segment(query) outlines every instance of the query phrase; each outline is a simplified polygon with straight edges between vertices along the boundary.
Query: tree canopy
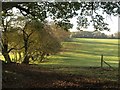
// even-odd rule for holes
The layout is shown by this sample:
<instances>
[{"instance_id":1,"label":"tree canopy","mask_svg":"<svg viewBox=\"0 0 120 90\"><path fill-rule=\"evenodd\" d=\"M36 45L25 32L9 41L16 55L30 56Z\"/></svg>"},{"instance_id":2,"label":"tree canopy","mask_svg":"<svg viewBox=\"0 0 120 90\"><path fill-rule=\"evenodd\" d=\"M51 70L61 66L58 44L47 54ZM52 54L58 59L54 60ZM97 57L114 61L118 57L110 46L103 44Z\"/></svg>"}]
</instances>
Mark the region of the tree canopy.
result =
<instances>
[{"instance_id":1,"label":"tree canopy","mask_svg":"<svg viewBox=\"0 0 120 90\"><path fill-rule=\"evenodd\" d=\"M91 21L93 25L96 30L109 30L108 25L104 20L103 16L98 13L99 10L101 9L103 13L116 16L116 15L120 15L120 2L2 2L2 6L3 6L2 10L5 12L7 12L14 7L18 8L23 15L34 19L38 19L42 21L49 17L53 19L56 23L57 24L63 27L67 30L67 29L72 28L72 24L71 24L69 19L76 16L79 16L78 21L78 26L81 27L87 27ZM90 19L92 20L88 21L88 17L92 18ZM79 14L78 12L79 10Z\"/></svg>"}]
</instances>

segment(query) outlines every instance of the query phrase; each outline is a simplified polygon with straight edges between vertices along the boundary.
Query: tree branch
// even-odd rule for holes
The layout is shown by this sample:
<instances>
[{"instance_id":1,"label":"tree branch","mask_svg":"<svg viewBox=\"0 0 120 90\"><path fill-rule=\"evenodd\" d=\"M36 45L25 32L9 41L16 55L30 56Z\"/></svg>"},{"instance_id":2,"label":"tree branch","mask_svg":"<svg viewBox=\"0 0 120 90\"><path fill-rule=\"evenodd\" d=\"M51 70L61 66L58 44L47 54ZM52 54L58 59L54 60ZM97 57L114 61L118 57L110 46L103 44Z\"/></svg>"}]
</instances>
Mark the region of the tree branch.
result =
<instances>
[{"instance_id":1,"label":"tree branch","mask_svg":"<svg viewBox=\"0 0 120 90\"><path fill-rule=\"evenodd\" d=\"M17 49L18 48L13 48L9 49L7 53L11 52L13 50L20 50L24 48L25 46L22 47Z\"/></svg>"}]
</instances>

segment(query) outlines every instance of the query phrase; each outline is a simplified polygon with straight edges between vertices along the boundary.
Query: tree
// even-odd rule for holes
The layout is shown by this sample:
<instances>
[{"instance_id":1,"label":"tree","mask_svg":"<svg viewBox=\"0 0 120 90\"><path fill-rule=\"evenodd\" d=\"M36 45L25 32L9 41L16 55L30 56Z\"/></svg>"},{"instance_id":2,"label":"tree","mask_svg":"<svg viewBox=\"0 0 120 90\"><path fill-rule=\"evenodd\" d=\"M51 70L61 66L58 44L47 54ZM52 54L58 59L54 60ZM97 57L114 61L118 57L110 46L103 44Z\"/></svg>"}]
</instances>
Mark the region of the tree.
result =
<instances>
[{"instance_id":1,"label":"tree","mask_svg":"<svg viewBox=\"0 0 120 90\"><path fill-rule=\"evenodd\" d=\"M8 46L9 50L8 52L11 54L14 54L14 59L12 56L11 60L12 59L11 61L13 62L16 61L17 63L18 57L17 59L17 55L19 52L19 56L21 51L24 47L21 41L22 37L21 33L19 33L20 29L21 28L17 28L15 27L10 29L11 31L7 33L8 40L7 38L8 42ZM18 62L20 62L19 60Z\"/></svg>"},{"instance_id":2,"label":"tree","mask_svg":"<svg viewBox=\"0 0 120 90\"><path fill-rule=\"evenodd\" d=\"M44 23L45 24L40 23L42 22L38 20L28 20L24 18L23 20L21 17L19 17L15 20L18 20L14 23L17 23L16 27L14 27L14 33L13 31L9 33L8 34L8 35L12 35L12 36L9 40L8 38L9 44L10 46L14 46L14 49L13 47L9 47L12 48L9 50L13 50L15 51L16 49L18 53L22 48L22 53L24 54L22 63L29 64L29 60L30 58L34 59L37 54L37 57L39 57L35 59L40 59L41 62L43 60L45 55L50 54L52 54L58 52L60 50L61 44L59 43L61 43L58 38L59 35L56 36L55 33L52 28L48 25ZM16 41L17 36L19 37L18 41ZM57 31L56 33L58 33Z\"/></svg>"},{"instance_id":3,"label":"tree","mask_svg":"<svg viewBox=\"0 0 120 90\"><path fill-rule=\"evenodd\" d=\"M51 2L38 2L40 3L34 2L18 2L14 2L14 5L13 2L3 2L3 7L3 11L6 10L8 10L14 7L18 8L23 15L26 16L31 17L31 15L34 19L36 18L41 19L39 20L44 21L44 19L50 16L53 20L57 21L57 24L64 27L66 29L71 28L72 26L69 21L69 18L71 18L78 15L79 17L83 17L81 18L83 19L78 19L78 22L82 21L83 22L81 26L89 25L88 24L89 22L85 22L88 21L88 17L87 16L91 17L91 18L90 22L94 22L93 23L93 25L96 30L109 30L107 26L108 24L104 22L104 20L103 16L98 14L97 10L101 8L103 11L103 13L106 13L110 15L116 15L120 14L119 8L120 6L120 2ZM80 13L77 12L79 9Z\"/></svg>"},{"instance_id":4,"label":"tree","mask_svg":"<svg viewBox=\"0 0 120 90\"><path fill-rule=\"evenodd\" d=\"M67 3L61 2L52 2L54 3L48 2L42 2L38 3L36 2L32 3L28 2L15 2L14 4L11 2L4 2L2 3L3 7L3 11L6 13L9 13L6 11L8 11L14 7L18 8L23 15L29 17L29 18L38 19L42 21L44 21L48 16L49 15L58 25L62 26L67 30L73 26L70 23L69 19L77 15L81 17L82 15L82 19L78 19L84 21L84 23L81 23L83 24L78 26L85 26L89 24L89 22L87 22L87 16L91 16L91 18L90 23L91 21L93 25L96 30L109 30L108 25L108 24L104 22L104 17L97 12L98 9L102 9L103 11L103 13L107 13L108 15L112 15L117 16L115 15L120 15L120 1L118 2L65 2ZM7 38L5 32L7 31L5 25L4 26L4 31L3 35L4 39L2 42L3 42L2 53L9 63L10 61L11 63L10 57L9 59L8 48L8 43L6 39ZM77 13L78 10L80 10L80 13ZM92 15L93 13L94 15L94 16ZM79 20L78 22L80 22ZM120 74L119 75L120 77ZM119 79L120 81L120 78Z\"/></svg>"},{"instance_id":5,"label":"tree","mask_svg":"<svg viewBox=\"0 0 120 90\"><path fill-rule=\"evenodd\" d=\"M54 33L54 28L51 28L51 25L48 25L47 23L45 24L44 24L42 29L41 30L37 30L36 33L34 33L32 38L30 39L35 43L32 43L32 46L31 44L29 49L31 53L31 56L35 59L40 60L40 62L42 62L45 56L52 54L54 54L60 51L61 45L61 43L60 36L61 38L60 34L63 34L55 31Z\"/></svg>"},{"instance_id":6,"label":"tree","mask_svg":"<svg viewBox=\"0 0 120 90\"><path fill-rule=\"evenodd\" d=\"M41 60L42 61L45 55L49 53L55 53L59 51L59 49L61 46L60 42L59 42L61 36L59 35L61 34L57 35L60 32L54 32L54 30L48 25L44 23L43 25L42 22L38 20L34 20L19 16L15 17L16 16L12 15L12 17L14 17L9 20L9 26L5 26L8 28L6 32L4 31L2 32L4 32L6 36L5 37L3 33L2 40L3 41L5 39L7 42L7 48L6 52L8 53L12 52L16 52L16 54L21 52L21 48L22 50L23 55L24 53L24 59L22 63L28 64L29 62L29 58L32 57L33 57L31 53L33 53L33 51L38 52L39 52L39 53ZM9 55L9 59L8 59L4 56L6 61L8 62L9 63L7 60L8 60L10 59L10 64L12 62L10 58L10 56ZM6 18L10 17L10 16L6 16ZM37 47L34 45L38 45ZM4 48L1 49L4 50ZM5 53L5 51L2 52ZM2 42L3 43L4 45L4 42ZM59 40L58 39L59 36Z\"/></svg>"},{"instance_id":7,"label":"tree","mask_svg":"<svg viewBox=\"0 0 120 90\"><path fill-rule=\"evenodd\" d=\"M120 39L120 32L118 32L114 34L115 38L116 38Z\"/></svg>"},{"instance_id":8,"label":"tree","mask_svg":"<svg viewBox=\"0 0 120 90\"><path fill-rule=\"evenodd\" d=\"M2 35L2 41L1 39L2 47L1 45L2 49L2 54L7 62L7 63L11 63L11 60L9 54L10 50L9 52L8 42L8 38L7 34L10 30L11 26L11 20L14 18L11 18L12 14L12 13L8 11L7 13L2 12L2 18L1 16L2 20L2 28L3 26ZM10 17L10 19L7 18Z\"/></svg>"},{"instance_id":9,"label":"tree","mask_svg":"<svg viewBox=\"0 0 120 90\"><path fill-rule=\"evenodd\" d=\"M60 41L64 41L68 39L70 35L70 32L65 30L65 29L61 27L55 23L54 22L50 22L50 25L49 25L51 29L51 34L52 34Z\"/></svg>"},{"instance_id":10,"label":"tree","mask_svg":"<svg viewBox=\"0 0 120 90\"><path fill-rule=\"evenodd\" d=\"M26 21L25 19L25 24L23 28L21 28L21 31L23 39L21 40L23 43L24 49L23 54L24 52L24 59L22 63L29 64L30 52L31 51L29 51L32 44L34 44L34 40L36 39L32 39L36 37L34 36L33 36L36 31L40 31L42 28L42 23L38 21L34 20ZM38 39L37 41L39 41ZM34 48L33 46L32 48Z\"/></svg>"}]
</instances>

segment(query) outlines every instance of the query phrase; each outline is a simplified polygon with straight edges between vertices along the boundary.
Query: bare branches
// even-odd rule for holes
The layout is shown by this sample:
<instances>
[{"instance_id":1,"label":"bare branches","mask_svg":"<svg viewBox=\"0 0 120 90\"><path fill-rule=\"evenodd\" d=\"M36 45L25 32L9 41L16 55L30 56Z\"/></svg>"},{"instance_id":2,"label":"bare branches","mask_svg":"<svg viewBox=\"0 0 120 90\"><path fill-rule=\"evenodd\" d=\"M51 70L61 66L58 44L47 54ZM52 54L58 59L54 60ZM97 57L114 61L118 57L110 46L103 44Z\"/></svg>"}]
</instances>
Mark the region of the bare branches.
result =
<instances>
[{"instance_id":1,"label":"bare branches","mask_svg":"<svg viewBox=\"0 0 120 90\"><path fill-rule=\"evenodd\" d=\"M20 50L24 48L25 46L20 47L22 48L13 48L9 49L7 53L11 52L13 50Z\"/></svg>"}]
</instances>

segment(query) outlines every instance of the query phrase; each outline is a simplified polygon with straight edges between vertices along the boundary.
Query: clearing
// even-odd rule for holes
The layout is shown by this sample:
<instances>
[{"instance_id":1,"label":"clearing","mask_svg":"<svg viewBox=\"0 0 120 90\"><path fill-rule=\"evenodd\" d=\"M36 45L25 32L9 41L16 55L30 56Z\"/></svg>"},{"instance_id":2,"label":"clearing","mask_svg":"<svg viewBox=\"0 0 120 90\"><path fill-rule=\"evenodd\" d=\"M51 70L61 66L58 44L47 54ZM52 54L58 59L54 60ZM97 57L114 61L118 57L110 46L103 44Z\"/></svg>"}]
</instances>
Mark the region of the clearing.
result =
<instances>
[{"instance_id":1,"label":"clearing","mask_svg":"<svg viewBox=\"0 0 120 90\"><path fill-rule=\"evenodd\" d=\"M63 47L60 53L48 57L44 62L40 63L36 62L31 63L36 65L23 65L17 64L19 65L14 64L10 65L3 65L3 88L40 88L40 87L44 88L49 87L47 88L60 87L66 88L64 87L91 88L117 88L117 78L118 72L117 74L118 60L118 40L116 39L93 39L79 38L75 38L70 41L66 42L63 42ZM109 68L109 67L104 64L104 68L102 70L100 67L100 62L101 54L105 55L104 56L104 60L111 65L114 69Z\"/></svg>"}]
</instances>

